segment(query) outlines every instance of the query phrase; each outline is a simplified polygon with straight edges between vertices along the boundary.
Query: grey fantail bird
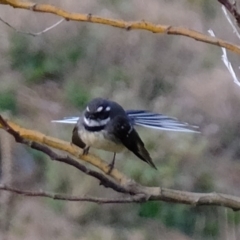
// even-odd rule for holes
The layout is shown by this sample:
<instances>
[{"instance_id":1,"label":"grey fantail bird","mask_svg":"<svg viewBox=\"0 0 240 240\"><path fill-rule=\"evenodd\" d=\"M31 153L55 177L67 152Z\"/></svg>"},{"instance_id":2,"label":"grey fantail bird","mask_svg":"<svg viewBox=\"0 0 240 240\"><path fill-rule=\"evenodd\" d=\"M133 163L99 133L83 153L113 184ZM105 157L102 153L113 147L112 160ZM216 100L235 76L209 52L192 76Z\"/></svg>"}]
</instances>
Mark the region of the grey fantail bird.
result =
<instances>
[{"instance_id":1,"label":"grey fantail bird","mask_svg":"<svg viewBox=\"0 0 240 240\"><path fill-rule=\"evenodd\" d=\"M63 123L76 124L73 130L72 139L72 143L83 149L85 155L88 153L90 147L106 150L114 153L114 156L109 171L111 171L114 165L116 152L117 154L127 148L142 160L144 161L154 168L157 169L144 145L144 144L134 127L136 125L147 127L160 130L164 130L184 132L196 132L197 127L167 116L143 110L129 110L125 111L118 103L101 98L96 98L89 102L81 117L73 117L52 121Z\"/></svg>"}]
</instances>

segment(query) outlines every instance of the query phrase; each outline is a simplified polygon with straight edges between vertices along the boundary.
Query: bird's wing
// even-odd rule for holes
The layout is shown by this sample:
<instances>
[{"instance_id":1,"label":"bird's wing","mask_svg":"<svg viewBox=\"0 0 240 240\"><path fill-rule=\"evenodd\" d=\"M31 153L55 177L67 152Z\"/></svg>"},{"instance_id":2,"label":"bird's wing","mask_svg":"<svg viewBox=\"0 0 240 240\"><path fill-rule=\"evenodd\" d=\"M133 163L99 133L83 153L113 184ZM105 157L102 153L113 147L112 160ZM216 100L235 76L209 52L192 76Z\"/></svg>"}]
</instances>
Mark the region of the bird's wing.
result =
<instances>
[{"instance_id":1,"label":"bird's wing","mask_svg":"<svg viewBox=\"0 0 240 240\"><path fill-rule=\"evenodd\" d=\"M58 120L53 120L50 122L57 123L61 123L72 124L76 124L79 119L79 117L65 117L64 119Z\"/></svg>"},{"instance_id":2,"label":"bird's wing","mask_svg":"<svg viewBox=\"0 0 240 240\"><path fill-rule=\"evenodd\" d=\"M136 125L142 126L159 130L173 131L182 132L199 132L197 126L194 126L189 124L185 122L182 122L175 118L170 117L165 115L142 110L127 110L126 112L131 122Z\"/></svg>"},{"instance_id":3,"label":"bird's wing","mask_svg":"<svg viewBox=\"0 0 240 240\"><path fill-rule=\"evenodd\" d=\"M83 142L78 133L78 126L76 125L73 130L72 135L72 143L77 146L83 149L86 147L86 144Z\"/></svg>"},{"instance_id":4,"label":"bird's wing","mask_svg":"<svg viewBox=\"0 0 240 240\"><path fill-rule=\"evenodd\" d=\"M144 144L136 131L133 127L128 118L124 116L116 116L111 122L111 124L106 125L106 130L108 133L108 135L112 136L120 141L127 149L131 151L142 160L144 161L154 168L157 169L152 160L148 152L144 146Z\"/></svg>"}]
</instances>

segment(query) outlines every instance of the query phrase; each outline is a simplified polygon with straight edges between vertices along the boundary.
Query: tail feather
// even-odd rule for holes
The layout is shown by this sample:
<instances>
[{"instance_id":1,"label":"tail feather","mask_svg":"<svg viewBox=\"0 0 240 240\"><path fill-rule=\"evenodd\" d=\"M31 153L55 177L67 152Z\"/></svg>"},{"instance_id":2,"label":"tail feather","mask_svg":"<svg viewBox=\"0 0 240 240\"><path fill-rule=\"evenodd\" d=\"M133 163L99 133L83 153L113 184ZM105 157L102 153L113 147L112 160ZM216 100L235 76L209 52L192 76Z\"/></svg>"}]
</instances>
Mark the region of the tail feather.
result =
<instances>
[{"instance_id":1,"label":"tail feather","mask_svg":"<svg viewBox=\"0 0 240 240\"><path fill-rule=\"evenodd\" d=\"M155 129L160 130L170 131L185 132L190 132L195 133L199 132L197 126L194 126L189 124L185 122L182 122L175 118L169 117L165 115L161 114L154 113L142 110L128 110L127 113L129 117L130 121L132 121L133 124L141 126Z\"/></svg>"},{"instance_id":2,"label":"tail feather","mask_svg":"<svg viewBox=\"0 0 240 240\"><path fill-rule=\"evenodd\" d=\"M64 119L58 120L52 120L51 122L55 123L59 123L72 124L76 124L79 119L79 117L65 117Z\"/></svg>"},{"instance_id":3,"label":"tail feather","mask_svg":"<svg viewBox=\"0 0 240 240\"><path fill-rule=\"evenodd\" d=\"M145 148L143 144L137 144L137 151L136 151L133 153L145 162L147 163L155 169L157 170L157 168L153 162L151 157L150 156L150 155L146 149Z\"/></svg>"},{"instance_id":4,"label":"tail feather","mask_svg":"<svg viewBox=\"0 0 240 240\"><path fill-rule=\"evenodd\" d=\"M114 136L114 139L116 139L120 141L124 146L142 160L147 163L154 168L157 169L144 145L144 144L139 135L133 127L128 118L124 116L117 116L110 126L109 124L107 130L109 134Z\"/></svg>"}]
</instances>

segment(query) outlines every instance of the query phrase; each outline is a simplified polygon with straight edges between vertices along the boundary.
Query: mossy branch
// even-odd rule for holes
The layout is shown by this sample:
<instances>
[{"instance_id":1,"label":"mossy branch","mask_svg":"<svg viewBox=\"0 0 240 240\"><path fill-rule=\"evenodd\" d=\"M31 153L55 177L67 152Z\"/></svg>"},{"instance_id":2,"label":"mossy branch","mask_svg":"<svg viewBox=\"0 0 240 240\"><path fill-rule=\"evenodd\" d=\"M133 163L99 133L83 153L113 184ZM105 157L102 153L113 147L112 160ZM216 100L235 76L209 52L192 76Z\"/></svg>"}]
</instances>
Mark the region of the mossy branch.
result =
<instances>
[{"instance_id":1,"label":"mossy branch","mask_svg":"<svg viewBox=\"0 0 240 240\"><path fill-rule=\"evenodd\" d=\"M118 192L127 194L126 198L116 199L110 199L91 197L77 197L45 192L41 191L37 192L33 192L29 191L16 189L9 186L0 185L0 190L10 191L19 194L30 196L46 197L55 199L73 201L86 201L100 203L126 203L152 201L161 201L186 204L197 206L202 205L211 205L228 207L234 210L240 210L240 199L239 197L218 193L198 193L174 190L157 187L148 187L140 185L116 169L113 169L110 175L107 175L108 169L109 168L107 163L101 159L91 154L83 155L80 149L70 144L59 139L47 136L39 132L23 128L12 122L4 120L0 115L0 127L6 131L14 137L16 141L25 144L34 149L41 151L49 156L53 160L65 163L74 167L88 175L93 177L99 180L101 184ZM105 173L99 172L88 168L78 161L76 159L89 163L100 170ZM60 155L54 152L51 148L61 150L74 156L74 160L72 157ZM132 197L128 197L130 193Z\"/></svg>"},{"instance_id":2,"label":"mossy branch","mask_svg":"<svg viewBox=\"0 0 240 240\"><path fill-rule=\"evenodd\" d=\"M104 18L99 16L92 15L91 13L85 14L69 12L55 6L47 4L37 4L32 2L16 0L0 0L0 4L6 4L11 6L15 8L19 8L28 10L36 12L49 13L57 15L62 17L68 20L86 22L106 25L114 27L121 28L127 30L145 30L154 33L173 35L179 35L187 37L203 42L228 49L230 51L240 54L240 46L234 44L212 36L206 35L197 31L182 27L176 27L168 25L155 24L144 20L138 21L127 21L108 18Z\"/></svg>"}]
</instances>

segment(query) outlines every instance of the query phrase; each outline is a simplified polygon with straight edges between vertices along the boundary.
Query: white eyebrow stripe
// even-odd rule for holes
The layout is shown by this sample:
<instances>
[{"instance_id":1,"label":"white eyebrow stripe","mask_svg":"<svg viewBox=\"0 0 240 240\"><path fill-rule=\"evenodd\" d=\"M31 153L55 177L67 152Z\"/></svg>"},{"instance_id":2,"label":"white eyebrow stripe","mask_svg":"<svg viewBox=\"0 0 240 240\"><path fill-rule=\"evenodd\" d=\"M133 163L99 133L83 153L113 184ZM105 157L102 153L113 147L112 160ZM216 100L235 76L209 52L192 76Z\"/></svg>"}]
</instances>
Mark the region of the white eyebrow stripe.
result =
<instances>
[{"instance_id":1,"label":"white eyebrow stripe","mask_svg":"<svg viewBox=\"0 0 240 240\"><path fill-rule=\"evenodd\" d=\"M101 112L103 110L103 106L99 106L96 111L99 112Z\"/></svg>"},{"instance_id":2,"label":"white eyebrow stripe","mask_svg":"<svg viewBox=\"0 0 240 240\"><path fill-rule=\"evenodd\" d=\"M110 105L109 107L108 105L105 110L106 111L110 111L111 109Z\"/></svg>"},{"instance_id":3,"label":"white eyebrow stripe","mask_svg":"<svg viewBox=\"0 0 240 240\"><path fill-rule=\"evenodd\" d=\"M86 108L87 113L88 112L90 112L90 110L88 106Z\"/></svg>"}]
</instances>

